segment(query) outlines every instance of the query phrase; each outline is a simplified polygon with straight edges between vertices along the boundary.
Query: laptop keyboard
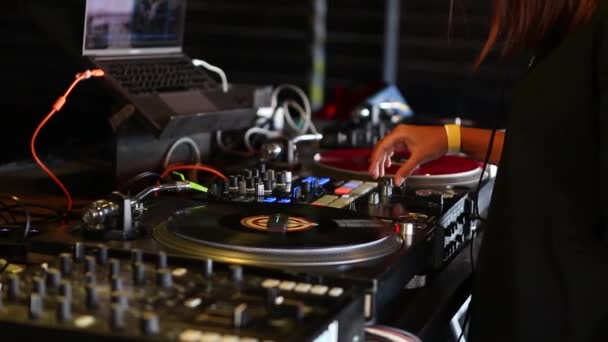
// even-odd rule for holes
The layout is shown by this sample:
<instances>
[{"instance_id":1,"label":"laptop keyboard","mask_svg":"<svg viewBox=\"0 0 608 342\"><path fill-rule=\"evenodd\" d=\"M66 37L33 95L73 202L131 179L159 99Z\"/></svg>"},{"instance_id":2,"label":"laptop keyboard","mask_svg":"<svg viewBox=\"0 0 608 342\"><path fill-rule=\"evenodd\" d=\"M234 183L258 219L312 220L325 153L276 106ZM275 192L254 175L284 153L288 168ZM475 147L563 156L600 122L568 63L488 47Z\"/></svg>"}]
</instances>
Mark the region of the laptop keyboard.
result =
<instances>
[{"instance_id":1,"label":"laptop keyboard","mask_svg":"<svg viewBox=\"0 0 608 342\"><path fill-rule=\"evenodd\" d=\"M218 87L217 83L213 80L204 72L193 65L188 59L170 59L172 60L128 61L116 61L104 63L104 67L112 77L113 77L132 94L139 94L152 93L198 89L199 90L210 90Z\"/></svg>"}]
</instances>

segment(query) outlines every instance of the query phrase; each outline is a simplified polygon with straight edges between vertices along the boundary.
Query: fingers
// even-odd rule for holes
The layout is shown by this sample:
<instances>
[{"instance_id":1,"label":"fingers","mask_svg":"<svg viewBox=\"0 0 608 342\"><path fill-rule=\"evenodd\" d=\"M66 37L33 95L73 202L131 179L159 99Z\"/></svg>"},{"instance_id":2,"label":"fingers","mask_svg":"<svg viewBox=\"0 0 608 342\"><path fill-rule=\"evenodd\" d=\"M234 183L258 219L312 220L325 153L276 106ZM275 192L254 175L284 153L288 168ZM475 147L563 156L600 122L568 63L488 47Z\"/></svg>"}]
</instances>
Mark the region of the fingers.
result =
<instances>
[{"instance_id":1,"label":"fingers","mask_svg":"<svg viewBox=\"0 0 608 342\"><path fill-rule=\"evenodd\" d=\"M412 155L399 169L395 174L394 177L394 183L396 186L400 186L405 178L411 174L419 165L420 163L419 159Z\"/></svg>"},{"instance_id":2,"label":"fingers","mask_svg":"<svg viewBox=\"0 0 608 342\"><path fill-rule=\"evenodd\" d=\"M369 171L370 175L374 178L380 177L384 175L384 170L387 164L390 165L390 157L392 155L395 143L399 140L399 135L394 131L383 138L375 147L371 157Z\"/></svg>"}]
</instances>

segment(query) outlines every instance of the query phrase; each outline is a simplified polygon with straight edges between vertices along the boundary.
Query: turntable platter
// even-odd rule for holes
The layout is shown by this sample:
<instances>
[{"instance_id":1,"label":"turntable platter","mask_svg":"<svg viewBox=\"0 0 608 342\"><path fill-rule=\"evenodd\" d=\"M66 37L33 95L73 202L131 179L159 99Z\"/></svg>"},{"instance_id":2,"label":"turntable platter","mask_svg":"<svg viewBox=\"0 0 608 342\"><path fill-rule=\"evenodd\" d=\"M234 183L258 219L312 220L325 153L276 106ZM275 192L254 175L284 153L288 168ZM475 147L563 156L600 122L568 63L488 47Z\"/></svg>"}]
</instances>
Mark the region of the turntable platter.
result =
<instances>
[{"instance_id":1,"label":"turntable platter","mask_svg":"<svg viewBox=\"0 0 608 342\"><path fill-rule=\"evenodd\" d=\"M390 225L379 220L344 210L301 205L246 203L211 203L176 212L165 222L155 228L153 234L158 241L168 247L194 257L208 257L222 261L263 266L323 266L351 264L365 262L389 255L397 251L403 242Z\"/></svg>"}]
</instances>

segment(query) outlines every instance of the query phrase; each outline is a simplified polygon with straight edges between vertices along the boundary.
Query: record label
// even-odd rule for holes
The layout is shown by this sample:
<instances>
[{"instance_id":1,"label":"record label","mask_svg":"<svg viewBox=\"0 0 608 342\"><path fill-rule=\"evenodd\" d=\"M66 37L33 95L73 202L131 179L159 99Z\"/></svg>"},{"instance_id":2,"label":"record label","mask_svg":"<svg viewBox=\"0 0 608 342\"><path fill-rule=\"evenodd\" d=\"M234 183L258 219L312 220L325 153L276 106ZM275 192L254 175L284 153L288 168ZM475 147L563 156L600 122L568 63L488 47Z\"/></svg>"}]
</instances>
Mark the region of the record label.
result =
<instances>
[{"instance_id":1,"label":"record label","mask_svg":"<svg viewBox=\"0 0 608 342\"><path fill-rule=\"evenodd\" d=\"M301 217L295 217L291 216L287 218L283 230L279 227L273 227L272 223L273 223L275 217L280 217L277 215L260 215L256 216L252 216L241 219L241 223L244 227L261 231L279 231L289 233L287 232L303 231L308 230L314 227L318 226L318 224ZM268 224L270 220L271 224Z\"/></svg>"}]
</instances>

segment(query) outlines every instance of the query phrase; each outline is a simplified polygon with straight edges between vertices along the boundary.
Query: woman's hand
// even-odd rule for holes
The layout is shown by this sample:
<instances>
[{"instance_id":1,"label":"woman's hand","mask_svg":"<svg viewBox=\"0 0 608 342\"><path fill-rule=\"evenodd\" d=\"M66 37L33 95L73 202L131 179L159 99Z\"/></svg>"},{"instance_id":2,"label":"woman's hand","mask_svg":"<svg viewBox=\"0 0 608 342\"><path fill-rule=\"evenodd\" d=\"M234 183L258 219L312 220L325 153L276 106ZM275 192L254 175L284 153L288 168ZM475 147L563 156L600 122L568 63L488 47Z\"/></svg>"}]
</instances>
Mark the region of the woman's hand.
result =
<instances>
[{"instance_id":1,"label":"woman's hand","mask_svg":"<svg viewBox=\"0 0 608 342\"><path fill-rule=\"evenodd\" d=\"M385 175L385 168L391 167L391 158L395 152L406 151L410 151L410 157L399 169L394 177L394 183L399 186L405 177L409 176L419 165L425 162L439 158L447 152L448 146L445 128L442 126L427 126L399 125L381 140L376 145L372 154L369 170L370 175L375 178L382 177Z\"/></svg>"}]
</instances>

